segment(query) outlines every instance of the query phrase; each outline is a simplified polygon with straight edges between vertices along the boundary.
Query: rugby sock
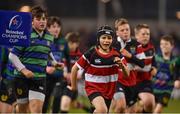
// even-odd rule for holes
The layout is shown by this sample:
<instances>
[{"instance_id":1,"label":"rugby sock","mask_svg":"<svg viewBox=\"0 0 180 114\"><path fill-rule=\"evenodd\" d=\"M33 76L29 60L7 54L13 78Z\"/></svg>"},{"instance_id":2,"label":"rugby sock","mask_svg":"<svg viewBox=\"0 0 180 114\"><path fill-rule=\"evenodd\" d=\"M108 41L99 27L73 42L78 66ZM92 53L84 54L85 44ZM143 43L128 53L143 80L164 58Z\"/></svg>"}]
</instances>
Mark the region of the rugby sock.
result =
<instances>
[{"instance_id":1,"label":"rugby sock","mask_svg":"<svg viewBox=\"0 0 180 114\"><path fill-rule=\"evenodd\" d=\"M65 111L61 110L60 113L68 113L68 111Z\"/></svg>"}]
</instances>

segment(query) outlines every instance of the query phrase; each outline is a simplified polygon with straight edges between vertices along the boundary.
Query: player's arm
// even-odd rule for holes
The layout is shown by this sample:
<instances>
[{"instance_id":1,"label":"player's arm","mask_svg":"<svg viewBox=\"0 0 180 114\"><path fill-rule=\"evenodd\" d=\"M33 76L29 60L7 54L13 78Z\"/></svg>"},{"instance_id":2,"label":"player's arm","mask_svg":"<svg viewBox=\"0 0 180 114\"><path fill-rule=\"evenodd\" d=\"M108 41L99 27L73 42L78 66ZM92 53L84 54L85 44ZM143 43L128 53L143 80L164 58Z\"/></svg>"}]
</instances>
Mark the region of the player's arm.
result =
<instances>
[{"instance_id":1,"label":"player's arm","mask_svg":"<svg viewBox=\"0 0 180 114\"><path fill-rule=\"evenodd\" d=\"M10 52L9 57L10 60L19 72L21 72L24 76L28 78L32 78L34 75L34 73L26 68L22 63L17 55L14 54Z\"/></svg>"},{"instance_id":2,"label":"player's arm","mask_svg":"<svg viewBox=\"0 0 180 114\"><path fill-rule=\"evenodd\" d=\"M50 56L52 65L56 68L61 69L65 68L64 67L64 64L59 62L57 62L52 53L51 51L49 55Z\"/></svg>"},{"instance_id":3,"label":"player's arm","mask_svg":"<svg viewBox=\"0 0 180 114\"><path fill-rule=\"evenodd\" d=\"M157 68L155 67L157 67L155 59L155 57L153 55L152 62L152 66L150 72L151 76L155 76L157 72Z\"/></svg>"},{"instance_id":4,"label":"player's arm","mask_svg":"<svg viewBox=\"0 0 180 114\"><path fill-rule=\"evenodd\" d=\"M127 65L124 64L122 60L118 57L115 57L114 60L115 64L116 62L122 70L123 73L125 77L129 76L130 71L127 66Z\"/></svg>"},{"instance_id":5,"label":"player's arm","mask_svg":"<svg viewBox=\"0 0 180 114\"><path fill-rule=\"evenodd\" d=\"M129 52L125 49L121 49L120 51L122 54L124 56L131 60L133 63L141 67L142 69L145 65L144 61L139 59L135 56Z\"/></svg>"},{"instance_id":6,"label":"player's arm","mask_svg":"<svg viewBox=\"0 0 180 114\"><path fill-rule=\"evenodd\" d=\"M71 70L71 88L73 91L77 90L77 74L79 69L77 65L78 64L74 64Z\"/></svg>"},{"instance_id":7,"label":"player's arm","mask_svg":"<svg viewBox=\"0 0 180 114\"><path fill-rule=\"evenodd\" d=\"M175 70L175 78L174 87L180 89L180 58L179 56L177 63L176 61Z\"/></svg>"}]
</instances>

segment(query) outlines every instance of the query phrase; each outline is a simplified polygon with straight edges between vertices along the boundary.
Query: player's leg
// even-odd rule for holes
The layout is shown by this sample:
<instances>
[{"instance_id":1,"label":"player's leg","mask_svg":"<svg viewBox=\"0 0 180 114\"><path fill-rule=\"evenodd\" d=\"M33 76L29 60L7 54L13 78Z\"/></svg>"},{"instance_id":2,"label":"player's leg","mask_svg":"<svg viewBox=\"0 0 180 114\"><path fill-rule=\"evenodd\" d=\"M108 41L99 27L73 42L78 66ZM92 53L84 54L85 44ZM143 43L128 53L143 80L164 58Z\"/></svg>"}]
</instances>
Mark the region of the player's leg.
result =
<instances>
[{"instance_id":1,"label":"player's leg","mask_svg":"<svg viewBox=\"0 0 180 114\"><path fill-rule=\"evenodd\" d=\"M32 113L42 113L42 111L43 101L38 99L31 99L29 102L29 106L31 114Z\"/></svg>"},{"instance_id":2,"label":"player's leg","mask_svg":"<svg viewBox=\"0 0 180 114\"><path fill-rule=\"evenodd\" d=\"M11 113L12 111L12 107L13 109L12 104L12 103L10 95L12 93L12 89L8 89L7 84L8 84L6 80L7 79L2 78L4 79L2 79L0 85L1 83L0 88L0 105L1 109L0 107L0 113Z\"/></svg>"},{"instance_id":3,"label":"player's leg","mask_svg":"<svg viewBox=\"0 0 180 114\"><path fill-rule=\"evenodd\" d=\"M163 110L163 108L168 106L168 104L171 94L167 93L161 93L157 94L158 93L155 94L156 100L156 105L154 111L154 113L161 113Z\"/></svg>"},{"instance_id":4,"label":"player's leg","mask_svg":"<svg viewBox=\"0 0 180 114\"><path fill-rule=\"evenodd\" d=\"M143 104L143 110L146 112L153 112L155 105L155 98L153 94L145 92L141 93L139 93L139 97L141 100Z\"/></svg>"},{"instance_id":5,"label":"player's leg","mask_svg":"<svg viewBox=\"0 0 180 114\"><path fill-rule=\"evenodd\" d=\"M46 113L48 111L48 107L50 103L51 94L52 94L55 84L56 80L57 79L51 76L47 76L46 81L46 93L45 100L43 106L43 111L41 112Z\"/></svg>"},{"instance_id":6,"label":"player's leg","mask_svg":"<svg viewBox=\"0 0 180 114\"><path fill-rule=\"evenodd\" d=\"M112 99L109 111L110 113L114 113L115 105L115 101L116 100Z\"/></svg>"},{"instance_id":7,"label":"player's leg","mask_svg":"<svg viewBox=\"0 0 180 114\"><path fill-rule=\"evenodd\" d=\"M161 113L163 110L163 105L159 103L157 103L155 109L154 108L154 113Z\"/></svg>"},{"instance_id":8,"label":"player's leg","mask_svg":"<svg viewBox=\"0 0 180 114\"><path fill-rule=\"evenodd\" d=\"M27 79L18 78L18 77L14 79L15 90L16 98L17 96L16 101L18 106L19 112L17 113L25 113L29 112L29 108L28 95L28 90L29 86L28 88L29 83Z\"/></svg>"},{"instance_id":9,"label":"player's leg","mask_svg":"<svg viewBox=\"0 0 180 114\"><path fill-rule=\"evenodd\" d=\"M5 103L0 101L0 105L1 109L0 107L0 113L12 113L13 108L12 105ZM2 96L1 95L1 97L2 97Z\"/></svg>"},{"instance_id":10,"label":"player's leg","mask_svg":"<svg viewBox=\"0 0 180 114\"><path fill-rule=\"evenodd\" d=\"M75 92L70 90L69 86L66 86L66 88L64 88L63 94L61 100L61 108L60 108L62 113L65 112L69 112L72 101L74 101L77 97L77 91Z\"/></svg>"},{"instance_id":11,"label":"player's leg","mask_svg":"<svg viewBox=\"0 0 180 114\"><path fill-rule=\"evenodd\" d=\"M108 110L103 97L101 96L97 96L99 97L94 98L92 102L92 104L93 104L95 108L94 113L107 113L108 111Z\"/></svg>"},{"instance_id":12,"label":"player's leg","mask_svg":"<svg viewBox=\"0 0 180 114\"><path fill-rule=\"evenodd\" d=\"M126 103L125 92L124 94L125 90L124 92L125 87L126 86L124 86L118 82L116 86L116 93L115 93L113 98L115 99L113 100L115 107L114 108L114 112L117 113L124 113L126 109Z\"/></svg>"},{"instance_id":13,"label":"player's leg","mask_svg":"<svg viewBox=\"0 0 180 114\"><path fill-rule=\"evenodd\" d=\"M108 107L105 100L101 95L100 93L93 93L89 96L88 96L91 102L94 107L95 108L94 113L108 113ZM110 104L109 105L110 107Z\"/></svg>"},{"instance_id":14,"label":"player's leg","mask_svg":"<svg viewBox=\"0 0 180 114\"><path fill-rule=\"evenodd\" d=\"M88 103L84 100L81 99L87 99L86 93L84 87L85 89L85 83L84 79L80 79L80 81L79 79L77 84L78 90L77 88L78 92L78 96L77 97L73 102L74 105L72 106L76 106L74 107L82 109L88 113L92 112L91 111L91 108L89 107L89 103Z\"/></svg>"},{"instance_id":15,"label":"player's leg","mask_svg":"<svg viewBox=\"0 0 180 114\"><path fill-rule=\"evenodd\" d=\"M69 112L70 108L71 102L72 101L70 97L66 95L63 95L61 99L61 103L60 108L61 113L65 113Z\"/></svg>"},{"instance_id":16,"label":"player's leg","mask_svg":"<svg viewBox=\"0 0 180 114\"><path fill-rule=\"evenodd\" d=\"M119 94L120 97L119 97L114 100L115 105L114 112L117 113L124 113L126 109L126 101L124 93L120 92L115 94Z\"/></svg>"},{"instance_id":17,"label":"player's leg","mask_svg":"<svg viewBox=\"0 0 180 114\"><path fill-rule=\"evenodd\" d=\"M54 97L52 110L53 113L58 113L60 110L61 99L63 94L63 92L67 85L67 81L62 78L63 77L58 77L56 82L53 94Z\"/></svg>"},{"instance_id":18,"label":"player's leg","mask_svg":"<svg viewBox=\"0 0 180 114\"><path fill-rule=\"evenodd\" d=\"M2 113L12 113L15 109L14 108L14 104L16 104L16 99L14 94L12 95L13 94L8 94L7 96L7 100L2 102L1 101L4 99L2 98L6 96L4 96L0 95L1 99L0 103L0 108L1 106L0 111Z\"/></svg>"},{"instance_id":19,"label":"player's leg","mask_svg":"<svg viewBox=\"0 0 180 114\"><path fill-rule=\"evenodd\" d=\"M42 109L45 97L45 80L46 82L45 78L41 78L43 79L33 80L31 80L30 83L29 98L29 108L31 113L42 113Z\"/></svg>"},{"instance_id":20,"label":"player's leg","mask_svg":"<svg viewBox=\"0 0 180 114\"><path fill-rule=\"evenodd\" d=\"M135 113L135 109L136 109L135 105L137 102L138 96L137 92L137 88L135 84L134 86L126 86L124 90L125 92L126 103L127 107L126 110L127 113Z\"/></svg>"},{"instance_id":21,"label":"player's leg","mask_svg":"<svg viewBox=\"0 0 180 114\"><path fill-rule=\"evenodd\" d=\"M137 111L138 112L153 112L153 111L155 107L155 97L153 93L152 84L153 83L149 80L146 80L142 82L137 85L136 87L138 91L138 96L140 100L138 102L140 108L141 106L141 110Z\"/></svg>"}]
</instances>

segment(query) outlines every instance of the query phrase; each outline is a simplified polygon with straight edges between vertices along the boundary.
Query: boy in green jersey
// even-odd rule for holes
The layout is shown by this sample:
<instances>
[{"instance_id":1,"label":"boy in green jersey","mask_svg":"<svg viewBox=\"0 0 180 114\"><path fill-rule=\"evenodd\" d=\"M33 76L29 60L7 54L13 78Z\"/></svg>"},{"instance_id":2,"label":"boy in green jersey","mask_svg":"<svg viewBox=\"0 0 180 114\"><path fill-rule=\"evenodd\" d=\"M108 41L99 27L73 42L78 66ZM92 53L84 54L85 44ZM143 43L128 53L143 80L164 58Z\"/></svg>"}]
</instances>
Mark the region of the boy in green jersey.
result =
<instances>
[{"instance_id":1,"label":"boy in green jersey","mask_svg":"<svg viewBox=\"0 0 180 114\"><path fill-rule=\"evenodd\" d=\"M174 41L172 37L168 35L164 35L166 36L162 36L160 40L160 44L161 54L157 54L155 57L155 59L157 66L157 73L155 77L154 75L153 82L154 82L153 87L154 92L156 101L156 106L154 112L155 113L161 113L163 109L164 106L165 108L168 104L171 94L173 87L179 88L180 86L180 79L179 68L180 68L178 64L178 58L172 55L172 51L174 47Z\"/></svg>"},{"instance_id":2,"label":"boy in green jersey","mask_svg":"<svg viewBox=\"0 0 180 114\"><path fill-rule=\"evenodd\" d=\"M34 6L31 11L32 15L32 23L33 29L31 33L30 42L30 46L26 47L15 46L9 56L10 59L15 66L16 67L15 74L15 93L17 97L17 103L19 108L19 112L22 113L28 112L35 113L40 113L42 112L42 108L45 96L45 92L46 68L49 57L52 59L52 62L54 66L58 67L62 67L63 65L59 63L55 60L53 55L51 52L51 46L53 43L53 36L49 34L50 33L46 30L47 20L47 11L39 6Z\"/></svg>"}]
</instances>

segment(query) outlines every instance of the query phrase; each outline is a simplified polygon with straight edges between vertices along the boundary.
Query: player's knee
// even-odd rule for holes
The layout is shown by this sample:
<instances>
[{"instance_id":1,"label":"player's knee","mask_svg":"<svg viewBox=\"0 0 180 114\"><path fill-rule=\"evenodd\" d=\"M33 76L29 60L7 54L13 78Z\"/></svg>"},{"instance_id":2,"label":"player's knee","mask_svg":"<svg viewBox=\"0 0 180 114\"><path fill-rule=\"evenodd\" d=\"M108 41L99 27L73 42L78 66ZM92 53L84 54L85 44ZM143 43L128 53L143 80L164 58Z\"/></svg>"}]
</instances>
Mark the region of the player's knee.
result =
<instances>
[{"instance_id":1,"label":"player's knee","mask_svg":"<svg viewBox=\"0 0 180 114\"><path fill-rule=\"evenodd\" d=\"M35 105L31 105L30 108L30 112L33 113L41 113L42 111L42 105L34 104Z\"/></svg>"},{"instance_id":2,"label":"player's knee","mask_svg":"<svg viewBox=\"0 0 180 114\"><path fill-rule=\"evenodd\" d=\"M125 112L126 106L122 105L119 105L115 106L115 112L117 113L121 113Z\"/></svg>"},{"instance_id":3,"label":"player's knee","mask_svg":"<svg viewBox=\"0 0 180 114\"><path fill-rule=\"evenodd\" d=\"M154 105L152 101L150 102L145 102L144 105L144 110L148 112L152 112L154 108Z\"/></svg>"},{"instance_id":4,"label":"player's knee","mask_svg":"<svg viewBox=\"0 0 180 114\"><path fill-rule=\"evenodd\" d=\"M31 113L41 113L42 112L42 108L38 107L39 106L35 107L36 106L30 108L30 110Z\"/></svg>"},{"instance_id":5,"label":"player's knee","mask_svg":"<svg viewBox=\"0 0 180 114\"><path fill-rule=\"evenodd\" d=\"M28 103L24 104L18 104L18 113L27 113L28 111Z\"/></svg>"},{"instance_id":6,"label":"player's knee","mask_svg":"<svg viewBox=\"0 0 180 114\"><path fill-rule=\"evenodd\" d=\"M61 101L61 105L60 109L64 111L69 111L71 102L71 99L67 96L62 96Z\"/></svg>"},{"instance_id":7,"label":"player's knee","mask_svg":"<svg viewBox=\"0 0 180 114\"><path fill-rule=\"evenodd\" d=\"M99 113L107 113L108 111L107 107L97 107L94 112Z\"/></svg>"},{"instance_id":8,"label":"player's knee","mask_svg":"<svg viewBox=\"0 0 180 114\"><path fill-rule=\"evenodd\" d=\"M43 102L39 100L30 100L29 106L31 114L32 113L42 113Z\"/></svg>"},{"instance_id":9,"label":"player's knee","mask_svg":"<svg viewBox=\"0 0 180 114\"><path fill-rule=\"evenodd\" d=\"M61 105L61 108L59 109L64 110L68 111L70 108L70 104L65 102L64 101Z\"/></svg>"}]
</instances>

